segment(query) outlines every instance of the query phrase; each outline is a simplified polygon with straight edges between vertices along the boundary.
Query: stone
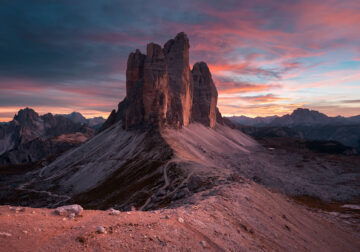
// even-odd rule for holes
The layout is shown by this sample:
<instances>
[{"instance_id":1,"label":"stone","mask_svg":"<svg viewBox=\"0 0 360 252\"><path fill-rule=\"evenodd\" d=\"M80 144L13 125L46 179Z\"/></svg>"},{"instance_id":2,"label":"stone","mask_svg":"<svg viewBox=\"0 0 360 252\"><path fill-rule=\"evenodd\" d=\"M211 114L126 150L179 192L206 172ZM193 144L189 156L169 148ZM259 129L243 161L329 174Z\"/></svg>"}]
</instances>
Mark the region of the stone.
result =
<instances>
[{"instance_id":1,"label":"stone","mask_svg":"<svg viewBox=\"0 0 360 252\"><path fill-rule=\"evenodd\" d=\"M12 235L12 234L5 232L0 232L0 237L11 237Z\"/></svg>"},{"instance_id":2,"label":"stone","mask_svg":"<svg viewBox=\"0 0 360 252\"><path fill-rule=\"evenodd\" d=\"M194 84L193 100L192 113L192 120L203 124L210 127L214 127L216 123L217 119L217 102L218 94L209 69L206 63L200 62L193 65L192 73Z\"/></svg>"},{"instance_id":3,"label":"stone","mask_svg":"<svg viewBox=\"0 0 360 252\"><path fill-rule=\"evenodd\" d=\"M144 120L146 125L160 126L160 127L166 124L167 108L168 110L169 87L167 67L164 53L160 45L151 43L147 45L147 56L145 61L144 72L143 100L144 108Z\"/></svg>"},{"instance_id":4,"label":"stone","mask_svg":"<svg viewBox=\"0 0 360 252\"><path fill-rule=\"evenodd\" d=\"M76 216L81 216L83 212L83 208L79 205L75 204L73 205L68 205L59 207L55 209L55 213L61 216L68 216L73 213Z\"/></svg>"},{"instance_id":5,"label":"stone","mask_svg":"<svg viewBox=\"0 0 360 252\"><path fill-rule=\"evenodd\" d=\"M118 210L111 208L108 210L110 211L109 215L120 215L121 212Z\"/></svg>"},{"instance_id":6,"label":"stone","mask_svg":"<svg viewBox=\"0 0 360 252\"><path fill-rule=\"evenodd\" d=\"M183 31L174 38L165 43L164 48L165 55L168 71L168 80L170 92L167 113L167 125L177 128L188 125L190 121L193 92L193 80L190 69L189 60L189 54L190 44L187 36Z\"/></svg>"},{"instance_id":7,"label":"stone","mask_svg":"<svg viewBox=\"0 0 360 252\"><path fill-rule=\"evenodd\" d=\"M178 219L179 224L180 223L184 223L184 219L180 217Z\"/></svg>"},{"instance_id":8,"label":"stone","mask_svg":"<svg viewBox=\"0 0 360 252\"><path fill-rule=\"evenodd\" d=\"M200 241L200 245L204 248L208 247L207 246L207 243L204 241Z\"/></svg>"},{"instance_id":9,"label":"stone","mask_svg":"<svg viewBox=\"0 0 360 252\"><path fill-rule=\"evenodd\" d=\"M178 129L192 122L198 122L210 127L214 127L216 123L223 123L221 115L217 107L217 91L208 66L203 62L196 63L191 72L189 61L189 53L190 45L189 40L186 34L181 32L174 38L166 42L163 47L154 43L147 44L146 54L142 54L139 49L129 55L127 63L126 78L126 96L123 101L119 103L117 111L113 110L101 129L103 130L120 121L124 129L128 130L149 129L169 127Z\"/></svg>"},{"instance_id":10,"label":"stone","mask_svg":"<svg viewBox=\"0 0 360 252\"><path fill-rule=\"evenodd\" d=\"M102 234L106 233L106 231L104 227L102 226L98 226L97 229L97 233Z\"/></svg>"}]
</instances>

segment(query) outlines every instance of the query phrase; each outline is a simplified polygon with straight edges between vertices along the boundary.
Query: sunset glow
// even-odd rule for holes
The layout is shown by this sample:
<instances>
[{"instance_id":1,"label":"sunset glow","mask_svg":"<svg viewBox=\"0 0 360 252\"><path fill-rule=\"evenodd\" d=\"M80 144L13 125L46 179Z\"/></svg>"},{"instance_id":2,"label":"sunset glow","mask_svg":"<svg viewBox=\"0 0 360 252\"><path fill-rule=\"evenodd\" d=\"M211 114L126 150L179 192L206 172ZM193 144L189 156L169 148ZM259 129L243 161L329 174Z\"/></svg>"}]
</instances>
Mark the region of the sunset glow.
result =
<instances>
[{"instance_id":1,"label":"sunset glow","mask_svg":"<svg viewBox=\"0 0 360 252\"><path fill-rule=\"evenodd\" d=\"M191 42L190 55L191 65L200 60L207 62L219 92L219 108L223 115L269 116L286 114L299 107L311 108L332 116L340 115L347 116L360 114L360 35L359 31L360 15L360 1L354 0L344 1L336 0L314 1L239 1L235 0L219 1L166 1L162 0L133 3L113 0L101 1L63 1L44 5L42 1L23 1L1 3L0 14L0 121L9 121L20 108L31 107L41 114L49 113L60 114L78 111L87 117L100 116L106 117L125 95L125 71L128 54L138 48L145 53L146 43L153 42L162 44L182 30L186 32Z\"/></svg>"}]
</instances>

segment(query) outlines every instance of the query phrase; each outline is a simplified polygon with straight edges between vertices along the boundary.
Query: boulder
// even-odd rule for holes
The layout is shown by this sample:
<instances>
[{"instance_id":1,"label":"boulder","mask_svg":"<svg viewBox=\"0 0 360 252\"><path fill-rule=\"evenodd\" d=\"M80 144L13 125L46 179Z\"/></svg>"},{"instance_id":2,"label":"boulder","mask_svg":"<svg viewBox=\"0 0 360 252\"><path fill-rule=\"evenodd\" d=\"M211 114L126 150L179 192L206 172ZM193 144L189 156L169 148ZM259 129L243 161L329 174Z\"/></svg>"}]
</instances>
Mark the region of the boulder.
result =
<instances>
[{"instance_id":1,"label":"boulder","mask_svg":"<svg viewBox=\"0 0 360 252\"><path fill-rule=\"evenodd\" d=\"M79 205L76 204L72 205L68 205L59 207L55 209L55 213L61 216L70 216L71 214L75 214L75 216L81 216L83 212L83 208Z\"/></svg>"},{"instance_id":2,"label":"boulder","mask_svg":"<svg viewBox=\"0 0 360 252\"><path fill-rule=\"evenodd\" d=\"M102 234L106 233L106 231L104 227L102 226L98 226L97 229L97 233Z\"/></svg>"}]
</instances>

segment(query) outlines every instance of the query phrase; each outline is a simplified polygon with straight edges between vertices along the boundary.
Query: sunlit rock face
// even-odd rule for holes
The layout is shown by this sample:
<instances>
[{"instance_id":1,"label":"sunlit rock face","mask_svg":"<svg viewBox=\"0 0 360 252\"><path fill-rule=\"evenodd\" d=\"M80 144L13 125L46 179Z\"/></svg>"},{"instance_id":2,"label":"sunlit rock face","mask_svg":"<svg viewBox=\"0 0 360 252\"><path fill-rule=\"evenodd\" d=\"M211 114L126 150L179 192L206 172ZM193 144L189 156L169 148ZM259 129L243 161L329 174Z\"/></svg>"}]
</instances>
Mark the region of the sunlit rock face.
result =
<instances>
[{"instance_id":1,"label":"sunlit rock face","mask_svg":"<svg viewBox=\"0 0 360 252\"><path fill-rule=\"evenodd\" d=\"M185 33L179 33L175 38L168 41L164 46L164 50L168 71L168 81L171 94L169 98L170 104L167 114L167 124L174 126L179 127L188 125L190 120L193 94L193 81L189 64L189 50L190 46L189 41Z\"/></svg>"},{"instance_id":2,"label":"sunlit rock face","mask_svg":"<svg viewBox=\"0 0 360 252\"><path fill-rule=\"evenodd\" d=\"M154 43L148 43L147 48L146 55L137 50L129 55L126 73L126 90L127 94L125 98L119 105L117 112L113 111L104 125L103 130L118 121L122 121L123 128L128 129L160 128L164 127L179 128L186 126L191 122L200 122L207 126L213 127L217 120L217 115L221 117L216 111L217 97L217 91L206 63L196 63L192 71L190 70L189 59L189 52L190 46L188 36L184 33L179 33L176 37L165 43L164 47Z\"/></svg>"}]
</instances>

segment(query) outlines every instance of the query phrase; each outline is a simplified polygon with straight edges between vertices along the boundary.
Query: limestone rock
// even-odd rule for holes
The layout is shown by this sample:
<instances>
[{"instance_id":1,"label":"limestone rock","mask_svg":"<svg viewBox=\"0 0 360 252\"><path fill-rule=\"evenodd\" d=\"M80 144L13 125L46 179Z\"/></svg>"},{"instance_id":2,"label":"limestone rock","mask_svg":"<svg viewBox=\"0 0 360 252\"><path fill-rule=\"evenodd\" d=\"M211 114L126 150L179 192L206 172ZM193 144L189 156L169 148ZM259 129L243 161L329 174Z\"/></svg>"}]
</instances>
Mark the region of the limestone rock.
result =
<instances>
[{"instance_id":1,"label":"limestone rock","mask_svg":"<svg viewBox=\"0 0 360 252\"><path fill-rule=\"evenodd\" d=\"M110 210L109 215L120 215L121 212L118 210L111 208L110 207L109 212Z\"/></svg>"},{"instance_id":2,"label":"limestone rock","mask_svg":"<svg viewBox=\"0 0 360 252\"><path fill-rule=\"evenodd\" d=\"M206 63L201 62L194 65L193 71L190 70L189 59L189 51L190 47L189 40L186 34L181 32L174 38L165 43L164 47L154 43L149 43L147 46L146 55L137 50L129 55L127 64L126 77L126 98L119 104L117 112L113 111L103 126L101 130L104 130L117 122L121 120L123 128L128 130L135 129L158 128L166 127L179 128L186 126L191 122L200 122L207 126L212 127L217 123L217 117L222 117L216 108L217 100L217 91Z\"/></svg>"},{"instance_id":3,"label":"limestone rock","mask_svg":"<svg viewBox=\"0 0 360 252\"><path fill-rule=\"evenodd\" d=\"M98 226L97 229L97 233L102 234L106 233L106 231L104 227L102 226Z\"/></svg>"},{"instance_id":4,"label":"limestone rock","mask_svg":"<svg viewBox=\"0 0 360 252\"><path fill-rule=\"evenodd\" d=\"M147 56L145 60L144 75L143 97L142 97L144 108L144 121L149 125L156 125L163 126L166 122L166 116L169 92L169 84L168 79L167 66L165 60L165 56L161 47L161 46L153 43L147 44Z\"/></svg>"},{"instance_id":5,"label":"limestone rock","mask_svg":"<svg viewBox=\"0 0 360 252\"><path fill-rule=\"evenodd\" d=\"M188 38L185 33L181 32L175 38L170 40L164 45L164 49L168 71L168 81L171 94L169 98L170 102L167 114L167 124L178 127L185 126L189 124L191 113L193 89L193 82L190 70L189 61L189 50L190 46Z\"/></svg>"},{"instance_id":6,"label":"limestone rock","mask_svg":"<svg viewBox=\"0 0 360 252\"><path fill-rule=\"evenodd\" d=\"M203 124L207 126L214 127L216 123L217 113L216 107L218 94L209 69L206 63L200 62L194 65L192 72L194 83L194 90L192 112L192 120Z\"/></svg>"},{"instance_id":7,"label":"limestone rock","mask_svg":"<svg viewBox=\"0 0 360 252\"><path fill-rule=\"evenodd\" d=\"M83 208L79 205L76 204L72 205L68 205L59 207L55 209L55 213L61 216L70 216L71 214L75 214L75 216L81 216L83 212Z\"/></svg>"},{"instance_id":8,"label":"limestone rock","mask_svg":"<svg viewBox=\"0 0 360 252\"><path fill-rule=\"evenodd\" d=\"M5 232L0 232L0 237L4 237L7 238L12 236L12 234Z\"/></svg>"}]
</instances>

